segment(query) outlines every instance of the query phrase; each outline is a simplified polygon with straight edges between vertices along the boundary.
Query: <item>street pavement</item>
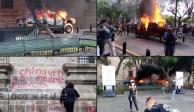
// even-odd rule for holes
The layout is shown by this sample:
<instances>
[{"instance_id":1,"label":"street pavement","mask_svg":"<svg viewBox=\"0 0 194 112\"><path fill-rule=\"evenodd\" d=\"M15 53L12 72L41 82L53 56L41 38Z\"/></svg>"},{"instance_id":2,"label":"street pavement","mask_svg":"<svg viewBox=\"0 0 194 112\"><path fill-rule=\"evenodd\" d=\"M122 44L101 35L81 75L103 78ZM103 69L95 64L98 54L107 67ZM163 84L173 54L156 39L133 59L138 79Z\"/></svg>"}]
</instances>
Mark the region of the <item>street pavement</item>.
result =
<instances>
[{"instance_id":1,"label":"street pavement","mask_svg":"<svg viewBox=\"0 0 194 112\"><path fill-rule=\"evenodd\" d=\"M117 50L117 56L122 56L122 50L123 42L126 42L127 44L127 52L129 56L145 56L146 52L146 49L149 49L151 52L151 56L164 56L164 44L160 42L160 39L156 37L148 37L136 38L134 34L132 33L131 32L128 36L125 34L122 35L124 36L120 36L116 35L115 41L115 45ZM193 56L194 54L194 37L190 36L192 35L188 35L185 37L185 41L183 44L182 39L177 39L176 45L175 56ZM105 53L106 53L110 52L109 48L106 44L106 49Z\"/></svg>"},{"instance_id":2,"label":"street pavement","mask_svg":"<svg viewBox=\"0 0 194 112\"><path fill-rule=\"evenodd\" d=\"M65 38L71 37L75 37L79 38L86 39L96 40L96 34L94 33L95 34L91 34L83 33L89 31L89 29L80 29L78 33L77 33L75 29L74 28L74 32L69 34L65 33L66 34L55 34L57 38L58 37L67 37ZM95 31L94 27L93 30L94 31Z\"/></svg>"},{"instance_id":3,"label":"street pavement","mask_svg":"<svg viewBox=\"0 0 194 112\"><path fill-rule=\"evenodd\" d=\"M186 94L183 94L175 95L175 100L171 100L170 97L171 94L170 93L166 93L164 96L160 91L154 90L156 91L138 91L137 99L139 110L140 108L140 112L144 112L145 106L145 104L147 97L152 96L156 98L158 104L159 103L164 104L168 104L172 106L172 107L177 109L181 112L193 112L194 108L194 90L186 90ZM106 97L98 96L97 99L97 112L130 112L129 104L128 99L128 92L124 92L126 93L122 95L118 95L115 97ZM134 107L134 104L133 107L134 111L132 112L137 112Z\"/></svg>"}]
</instances>

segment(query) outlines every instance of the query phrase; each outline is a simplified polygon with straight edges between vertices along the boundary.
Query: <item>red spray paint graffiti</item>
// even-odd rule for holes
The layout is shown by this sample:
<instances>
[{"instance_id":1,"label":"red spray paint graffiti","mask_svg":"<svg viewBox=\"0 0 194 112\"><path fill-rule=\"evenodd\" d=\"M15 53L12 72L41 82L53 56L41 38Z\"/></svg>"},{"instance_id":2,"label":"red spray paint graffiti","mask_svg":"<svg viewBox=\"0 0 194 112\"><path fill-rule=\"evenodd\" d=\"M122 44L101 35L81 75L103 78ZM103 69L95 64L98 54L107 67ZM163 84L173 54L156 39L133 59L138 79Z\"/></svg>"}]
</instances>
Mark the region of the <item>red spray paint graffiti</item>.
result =
<instances>
[{"instance_id":1,"label":"red spray paint graffiti","mask_svg":"<svg viewBox=\"0 0 194 112\"><path fill-rule=\"evenodd\" d=\"M85 111L83 112L96 112L96 106L93 106L85 102L83 103L84 109Z\"/></svg>"},{"instance_id":2,"label":"red spray paint graffiti","mask_svg":"<svg viewBox=\"0 0 194 112\"><path fill-rule=\"evenodd\" d=\"M25 67L26 68L19 69L16 74L14 74L11 78L11 82L13 90L15 88L19 89L18 88L26 89L28 88L32 89L54 87L60 84L61 85L65 84L64 83L65 78L64 77L64 72L62 70L58 69L47 68Z\"/></svg>"}]
</instances>

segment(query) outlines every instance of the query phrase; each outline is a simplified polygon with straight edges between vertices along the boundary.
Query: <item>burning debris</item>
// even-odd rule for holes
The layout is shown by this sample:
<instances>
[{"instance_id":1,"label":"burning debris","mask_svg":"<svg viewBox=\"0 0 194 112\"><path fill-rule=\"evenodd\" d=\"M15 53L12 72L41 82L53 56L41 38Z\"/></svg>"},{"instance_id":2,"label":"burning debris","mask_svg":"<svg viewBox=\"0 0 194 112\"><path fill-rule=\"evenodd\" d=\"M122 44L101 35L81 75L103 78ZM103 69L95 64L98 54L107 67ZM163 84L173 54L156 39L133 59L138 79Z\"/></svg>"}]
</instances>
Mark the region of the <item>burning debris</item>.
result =
<instances>
[{"instance_id":1,"label":"burning debris","mask_svg":"<svg viewBox=\"0 0 194 112\"><path fill-rule=\"evenodd\" d=\"M68 18L68 13L64 10L60 10L56 12L48 10L37 10L35 14L35 18L41 23L46 26L48 26L51 30L52 32L69 33L73 33L73 26L76 22L75 18ZM31 26L29 27L35 26L38 24L34 21L32 16L27 17L29 18L23 19L19 19L17 20L18 26Z\"/></svg>"},{"instance_id":2,"label":"burning debris","mask_svg":"<svg viewBox=\"0 0 194 112\"><path fill-rule=\"evenodd\" d=\"M140 8L142 8L140 12L140 16L141 16L140 20L143 25L144 23L144 27L146 28L147 31L149 23L154 23L158 24L159 27L164 27L164 26L166 23L165 19L161 16L160 11L158 4L158 0L143 0L142 4L141 5L142 7Z\"/></svg>"},{"instance_id":3,"label":"burning debris","mask_svg":"<svg viewBox=\"0 0 194 112\"><path fill-rule=\"evenodd\" d=\"M56 12L49 10L47 10L41 0L34 0L33 4L32 2L31 4L31 0L25 0L30 11L31 11L31 15L21 21L19 18L17 21L18 25L21 26L37 26L42 28L48 32L52 37L56 37L55 36L53 33L53 32L68 33L73 33L73 26L76 22L77 21L73 18L68 18L68 13L64 10L57 10ZM28 23L30 24L32 25L28 25Z\"/></svg>"},{"instance_id":4,"label":"burning debris","mask_svg":"<svg viewBox=\"0 0 194 112\"><path fill-rule=\"evenodd\" d=\"M165 27L166 23L165 19L161 16L160 11L158 4L158 0L143 0L141 3L140 7L139 16L140 16L139 21L136 27L136 31L135 33L136 37L146 36L150 36L159 37L161 42L162 40L162 38L166 29Z\"/></svg>"},{"instance_id":5,"label":"burning debris","mask_svg":"<svg viewBox=\"0 0 194 112\"><path fill-rule=\"evenodd\" d=\"M150 84L151 83L159 85L168 85L169 83L170 82L164 79L159 79L152 81L154 80L148 79L140 79L139 81L138 79L138 84Z\"/></svg>"},{"instance_id":6,"label":"burning debris","mask_svg":"<svg viewBox=\"0 0 194 112\"><path fill-rule=\"evenodd\" d=\"M73 26L76 22L75 18L68 18L68 14L67 11L63 10L56 11L56 12L48 10L38 10L36 14L37 19L43 23L43 24L47 24L51 29L52 31L56 32L60 32L73 33Z\"/></svg>"}]
</instances>

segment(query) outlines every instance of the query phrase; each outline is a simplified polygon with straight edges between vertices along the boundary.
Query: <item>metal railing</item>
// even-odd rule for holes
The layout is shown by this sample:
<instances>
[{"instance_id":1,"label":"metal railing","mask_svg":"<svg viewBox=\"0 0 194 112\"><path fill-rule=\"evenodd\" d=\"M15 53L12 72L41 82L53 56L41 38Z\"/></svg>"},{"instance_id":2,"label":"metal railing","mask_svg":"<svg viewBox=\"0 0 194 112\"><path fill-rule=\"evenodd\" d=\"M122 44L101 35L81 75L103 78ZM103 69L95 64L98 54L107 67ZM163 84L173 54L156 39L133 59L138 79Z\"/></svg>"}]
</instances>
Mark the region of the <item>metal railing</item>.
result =
<instances>
[{"instance_id":1,"label":"metal railing","mask_svg":"<svg viewBox=\"0 0 194 112\"><path fill-rule=\"evenodd\" d=\"M80 56L79 58L78 56L77 63L80 64L87 64L94 63L95 65L96 61L96 57L92 57L84 56Z\"/></svg>"},{"instance_id":2,"label":"metal railing","mask_svg":"<svg viewBox=\"0 0 194 112\"><path fill-rule=\"evenodd\" d=\"M43 50L27 52L18 52L6 54L0 55L3 56L45 56L62 55L66 55L74 53L76 54L83 53L87 54L88 53L91 55L95 55L96 53L96 40L89 39L85 39L74 36L73 38L77 38L79 42L77 43L80 45L73 47L75 46L67 47L60 47L59 49L55 50ZM51 37L46 31L40 28L34 27L21 27L17 28L1 29L0 30L0 45L2 42L2 45L6 45L12 42L16 43L20 41L21 44L21 41L29 41L38 40L51 39L51 38L55 39L55 38ZM56 39L59 38L60 37L56 37Z\"/></svg>"}]
</instances>

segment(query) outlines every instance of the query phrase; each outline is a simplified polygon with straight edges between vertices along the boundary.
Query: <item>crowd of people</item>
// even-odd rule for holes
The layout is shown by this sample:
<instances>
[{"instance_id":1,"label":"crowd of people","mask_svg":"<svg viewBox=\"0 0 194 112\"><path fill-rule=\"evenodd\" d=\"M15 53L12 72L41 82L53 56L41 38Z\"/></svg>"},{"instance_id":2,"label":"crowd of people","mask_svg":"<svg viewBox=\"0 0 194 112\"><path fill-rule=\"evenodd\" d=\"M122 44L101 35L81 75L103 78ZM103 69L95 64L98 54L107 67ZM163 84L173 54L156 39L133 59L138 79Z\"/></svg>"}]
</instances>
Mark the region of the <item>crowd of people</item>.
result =
<instances>
[{"instance_id":1,"label":"crowd of people","mask_svg":"<svg viewBox=\"0 0 194 112\"><path fill-rule=\"evenodd\" d=\"M127 34L128 37L129 33L135 33L136 29L136 22L132 22L136 20L126 20L128 21L121 20L120 19L118 23L113 23L111 19L104 19L103 17L97 26L97 55L99 56L106 55L105 53L104 55L105 47L105 46L107 43L110 49L110 54L107 55L112 56L116 56L116 52L114 42L116 37L121 36L123 36L123 34ZM166 25L165 29L166 29L162 39L164 44L164 52L165 56L174 56L176 47L176 40L179 38L184 38L184 34L190 33L190 32L194 31L193 29L192 31L192 26L189 26L185 24L182 25L177 28L174 28L168 25ZM151 51L148 49L146 49L146 56L150 56L151 55ZM178 31L180 30L181 28L181 31ZM177 30L178 28L179 30Z\"/></svg>"}]
</instances>

